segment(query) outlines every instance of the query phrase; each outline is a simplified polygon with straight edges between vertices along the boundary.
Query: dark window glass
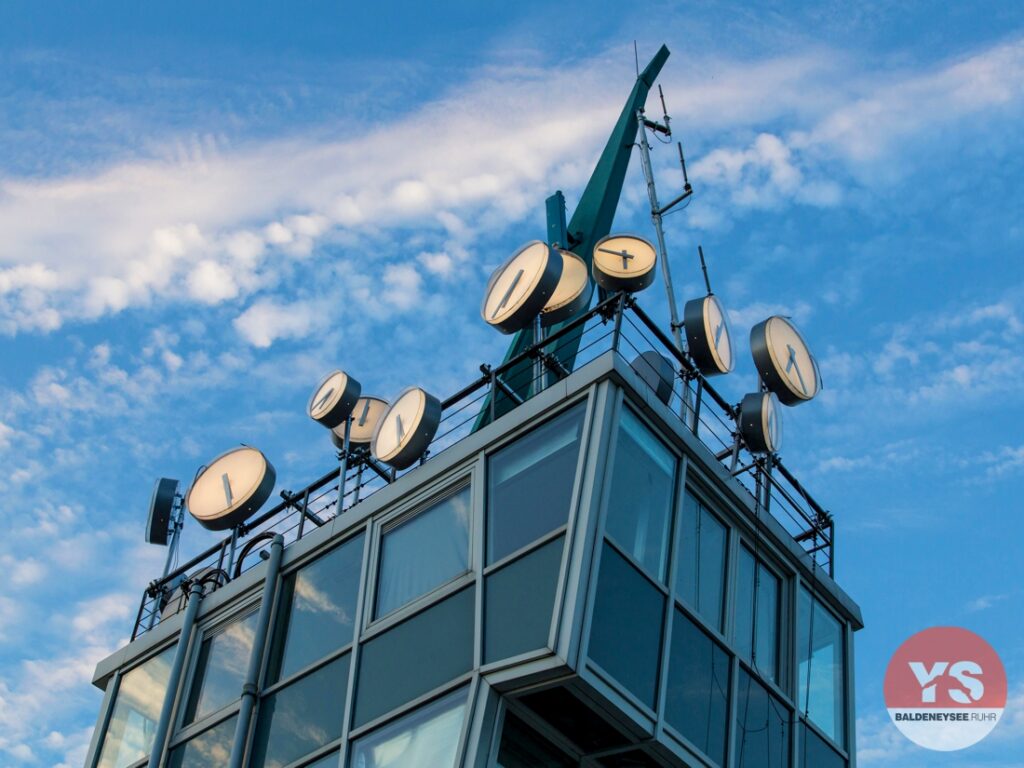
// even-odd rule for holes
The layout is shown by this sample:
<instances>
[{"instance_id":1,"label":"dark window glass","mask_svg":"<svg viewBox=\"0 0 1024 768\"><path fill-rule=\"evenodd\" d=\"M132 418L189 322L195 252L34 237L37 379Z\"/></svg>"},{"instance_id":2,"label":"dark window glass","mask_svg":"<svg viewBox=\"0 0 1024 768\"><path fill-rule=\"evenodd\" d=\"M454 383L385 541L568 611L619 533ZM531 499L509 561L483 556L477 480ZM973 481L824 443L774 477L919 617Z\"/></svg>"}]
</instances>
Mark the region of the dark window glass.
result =
<instances>
[{"instance_id":1,"label":"dark window glass","mask_svg":"<svg viewBox=\"0 0 1024 768\"><path fill-rule=\"evenodd\" d=\"M473 649L474 589L468 587L363 643L360 660L355 710L355 727L363 725L471 670L473 666Z\"/></svg>"},{"instance_id":2,"label":"dark window glass","mask_svg":"<svg viewBox=\"0 0 1024 768\"><path fill-rule=\"evenodd\" d=\"M280 630L283 635L283 647L279 659L279 670L269 676L270 681L283 679L352 641L363 550L363 536L359 535L302 568L287 579L281 613Z\"/></svg>"},{"instance_id":3,"label":"dark window glass","mask_svg":"<svg viewBox=\"0 0 1024 768\"><path fill-rule=\"evenodd\" d=\"M184 723L188 724L218 710L239 698L251 655L257 618L257 613L252 613L242 619L236 620L204 639L201 645L190 696L186 709Z\"/></svg>"},{"instance_id":4,"label":"dark window glass","mask_svg":"<svg viewBox=\"0 0 1024 768\"><path fill-rule=\"evenodd\" d=\"M559 537L491 573L486 577L484 642L485 662L495 661L547 646L564 546L564 537Z\"/></svg>"},{"instance_id":5,"label":"dark window glass","mask_svg":"<svg viewBox=\"0 0 1024 768\"><path fill-rule=\"evenodd\" d=\"M740 667L736 707L736 768L788 768L790 759L790 711L763 686L754 680L748 672ZM816 763L812 763L817 768L821 767Z\"/></svg>"},{"instance_id":6,"label":"dark window glass","mask_svg":"<svg viewBox=\"0 0 1024 768\"><path fill-rule=\"evenodd\" d=\"M720 631L723 626L727 528L688 491L684 495L683 511L678 534L676 577L676 593L708 623Z\"/></svg>"},{"instance_id":7,"label":"dark window glass","mask_svg":"<svg viewBox=\"0 0 1024 768\"><path fill-rule=\"evenodd\" d=\"M492 563L508 555L567 522L578 459L585 408L580 405L537 428L492 456L488 464L487 562Z\"/></svg>"},{"instance_id":8,"label":"dark window glass","mask_svg":"<svg viewBox=\"0 0 1024 768\"><path fill-rule=\"evenodd\" d=\"M341 734L349 666L349 653L338 658L261 700L254 744L252 765L264 768L280 768L338 738Z\"/></svg>"},{"instance_id":9,"label":"dark window glass","mask_svg":"<svg viewBox=\"0 0 1024 768\"><path fill-rule=\"evenodd\" d=\"M737 576L736 609L734 633L734 643L740 656L751 663L766 679L775 682L779 680L779 610L781 587L780 580L744 546L740 548Z\"/></svg>"},{"instance_id":10,"label":"dark window glass","mask_svg":"<svg viewBox=\"0 0 1024 768\"><path fill-rule=\"evenodd\" d=\"M665 598L660 591L606 542L603 546L588 656L628 689L641 701L653 709L655 705Z\"/></svg>"},{"instance_id":11,"label":"dark window glass","mask_svg":"<svg viewBox=\"0 0 1024 768\"><path fill-rule=\"evenodd\" d=\"M801 736L799 748L800 752L799 759L799 765L805 768L845 768L847 764L844 758L808 727L801 725L800 730Z\"/></svg>"},{"instance_id":12,"label":"dark window glass","mask_svg":"<svg viewBox=\"0 0 1024 768\"><path fill-rule=\"evenodd\" d=\"M608 502L606 527L608 535L658 580L664 582L665 576L676 464L676 458L663 443L654 436L631 411L623 409L615 452L614 465Z\"/></svg>"},{"instance_id":13,"label":"dark window glass","mask_svg":"<svg viewBox=\"0 0 1024 768\"><path fill-rule=\"evenodd\" d=\"M338 768L340 761L339 752L333 752L311 763L306 764L303 768Z\"/></svg>"},{"instance_id":14,"label":"dark window glass","mask_svg":"<svg viewBox=\"0 0 1024 768\"><path fill-rule=\"evenodd\" d=\"M123 675L118 690L98 763L98 768L122 768L149 755L152 747L156 726L162 707L176 645L172 646Z\"/></svg>"},{"instance_id":15,"label":"dark window glass","mask_svg":"<svg viewBox=\"0 0 1024 768\"><path fill-rule=\"evenodd\" d=\"M388 530L382 536L376 610L375 615L379 617L389 613L467 571L469 566L469 535L471 500L470 489L468 486Z\"/></svg>"},{"instance_id":16,"label":"dark window glass","mask_svg":"<svg viewBox=\"0 0 1024 768\"><path fill-rule=\"evenodd\" d=\"M665 709L665 720L682 735L719 765L724 765L725 754L730 680L730 660L726 652L680 610L676 608L672 630Z\"/></svg>"},{"instance_id":17,"label":"dark window glass","mask_svg":"<svg viewBox=\"0 0 1024 768\"><path fill-rule=\"evenodd\" d=\"M845 744L844 709L845 688L843 680L844 662L843 628L839 621L805 589L801 589L799 598L797 635L799 710L840 746Z\"/></svg>"},{"instance_id":18,"label":"dark window glass","mask_svg":"<svg viewBox=\"0 0 1024 768\"><path fill-rule=\"evenodd\" d=\"M579 762L567 755L513 713L507 712L505 716L501 734L501 740L497 762L497 768L575 768Z\"/></svg>"},{"instance_id":19,"label":"dark window glass","mask_svg":"<svg viewBox=\"0 0 1024 768\"><path fill-rule=\"evenodd\" d=\"M237 714L173 749L169 755L168 768L222 768L229 764L237 721Z\"/></svg>"},{"instance_id":20,"label":"dark window glass","mask_svg":"<svg viewBox=\"0 0 1024 768\"><path fill-rule=\"evenodd\" d=\"M466 689L461 689L422 707L356 741L353 750L352 765L356 768L452 768L456 760L464 717L467 694Z\"/></svg>"},{"instance_id":21,"label":"dark window glass","mask_svg":"<svg viewBox=\"0 0 1024 768\"><path fill-rule=\"evenodd\" d=\"M584 753L603 752L626 745L630 742L608 719L564 687L555 687L523 695L517 700Z\"/></svg>"},{"instance_id":22,"label":"dark window glass","mask_svg":"<svg viewBox=\"0 0 1024 768\"><path fill-rule=\"evenodd\" d=\"M631 751L607 756L599 759L599 764L608 768L660 768L661 764L656 762L645 753L639 750L631 750Z\"/></svg>"}]
</instances>

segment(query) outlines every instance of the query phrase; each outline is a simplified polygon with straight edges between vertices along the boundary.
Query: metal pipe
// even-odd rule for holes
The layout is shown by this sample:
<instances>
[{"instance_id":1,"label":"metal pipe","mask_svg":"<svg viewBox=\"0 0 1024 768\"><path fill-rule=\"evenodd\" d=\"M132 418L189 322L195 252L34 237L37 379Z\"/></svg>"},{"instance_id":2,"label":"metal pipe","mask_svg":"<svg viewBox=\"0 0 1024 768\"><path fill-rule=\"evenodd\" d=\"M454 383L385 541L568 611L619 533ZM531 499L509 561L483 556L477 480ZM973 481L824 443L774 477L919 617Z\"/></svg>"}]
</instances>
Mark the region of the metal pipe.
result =
<instances>
[{"instance_id":1,"label":"metal pipe","mask_svg":"<svg viewBox=\"0 0 1024 768\"><path fill-rule=\"evenodd\" d=\"M346 418L345 425L343 447L340 458L339 483L339 491L337 509L337 515L341 515L344 510L344 500L350 443L350 436L352 420L351 417Z\"/></svg>"},{"instance_id":2,"label":"metal pipe","mask_svg":"<svg viewBox=\"0 0 1024 768\"><path fill-rule=\"evenodd\" d=\"M189 586L188 599L176 650L169 675L160 716L156 727L153 744L148 764L152 768L161 768L166 762L163 758L165 745L168 735L177 692L193 629L203 595L203 585L197 581L192 581Z\"/></svg>"},{"instance_id":3,"label":"metal pipe","mask_svg":"<svg viewBox=\"0 0 1024 768\"><path fill-rule=\"evenodd\" d=\"M262 595L261 602L246 679L242 689L240 706L229 766L233 768L242 768L245 746L258 692L258 680L271 617L272 602L283 553L284 541L282 534L275 534L271 544L271 550Z\"/></svg>"}]
</instances>

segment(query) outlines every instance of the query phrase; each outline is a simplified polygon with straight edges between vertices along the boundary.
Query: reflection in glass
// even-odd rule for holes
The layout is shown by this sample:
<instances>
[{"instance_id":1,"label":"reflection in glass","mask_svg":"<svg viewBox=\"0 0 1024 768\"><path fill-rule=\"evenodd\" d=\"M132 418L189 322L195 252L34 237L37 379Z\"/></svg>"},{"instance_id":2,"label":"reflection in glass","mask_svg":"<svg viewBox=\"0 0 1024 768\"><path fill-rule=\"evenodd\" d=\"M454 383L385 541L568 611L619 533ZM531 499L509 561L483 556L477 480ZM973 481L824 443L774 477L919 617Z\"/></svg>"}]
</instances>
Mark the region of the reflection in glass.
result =
<instances>
[{"instance_id":1,"label":"reflection in glass","mask_svg":"<svg viewBox=\"0 0 1024 768\"><path fill-rule=\"evenodd\" d=\"M254 744L252 765L267 768L279 768L337 739L341 734L349 666L349 653L342 656L293 683L261 700Z\"/></svg>"},{"instance_id":2,"label":"reflection in glass","mask_svg":"<svg viewBox=\"0 0 1024 768\"><path fill-rule=\"evenodd\" d=\"M237 714L220 723L172 750L169 757L168 768L222 768L229 764L237 720Z\"/></svg>"},{"instance_id":3,"label":"reflection in glass","mask_svg":"<svg viewBox=\"0 0 1024 768\"><path fill-rule=\"evenodd\" d=\"M730 660L725 651L679 609L675 609L670 651L665 712L666 721L695 746L720 765L724 765L730 679Z\"/></svg>"},{"instance_id":4,"label":"reflection in glass","mask_svg":"<svg viewBox=\"0 0 1024 768\"><path fill-rule=\"evenodd\" d=\"M155 734L155 727L162 708L172 661L176 646L172 646L126 673L121 679L98 763L98 768L122 768L149 755Z\"/></svg>"},{"instance_id":5,"label":"reflection in glass","mask_svg":"<svg viewBox=\"0 0 1024 768\"><path fill-rule=\"evenodd\" d=\"M800 755L800 765L815 768L845 768L847 764L843 757L839 754L809 727L802 723L799 730L801 735L799 747Z\"/></svg>"},{"instance_id":6,"label":"reflection in glass","mask_svg":"<svg viewBox=\"0 0 1024 768\"><path fill-rule=\"evenodd\" d=\"M339 764L339 752L333 752L311 763L306 764L303 768L338 768Z\"/></svg>"},{"instance_id":7,"label":"reflection in glass","mask_svg":"<svg viewBox=\"0 0 1024 768\"><path fill-rule=\"evenodd\" d=\"M490 457L488 464L487 537L487 562L492 563L508 555L567 522L580 446L585 407L581 404L535 429Z\"/></svg>"},{"instance_id":8,"label":"reflection in glass","mask_svg":"<svg viewBox=\"0 0 1024 768\"><path fill-rule=\"evenodd\" d=\"M466 486L452 495L385 532L382 536L377 598L376 617L385 615L467 571L469 566L468 554L471 500L470 487Z\"/></svg>"},{"instance_id":9,"label":"reflection in glass","mask_svg":"<svg viewBox=\"0 0 1024 768\"><path fill-rule=\"evenodd\" d=\"M574 768L579 762L569 757L512 712L507 712L502 725L501 740L497 762L497 768Z\"/></svg>"},{"instance_id":10,"label":"reflection in glass","mask_svg":"<svg viewBox=\"0 0 1024 768\"><path fill-rule=\"evenodd\" d=\"M797 635L799 710L840 746L844 746L845 739L844 716L844 652L842 625L828 610L805 589L801 589L799 597Z\"/></svg>"},{"instance_id":11,"label":"reflection in glass","mask_svg":"<svg viewBox=\"0 0 1024 768\"><path fill-rule=\"evenodd\" d=\"M610 674L650 708L655 706L665 599L659 590L609 544L605 543L602 550L599 576L590 638L589 655L604 671Z\"/></svg>"},{"instance_id":12,"label":"reflection in glass","mask_svg":"<svg viewBox=\"0 0 1024 768\"><path fill-rule=\"evenodd\" d=\"M223 629L204 639L200 648L192 690L186 710L184 724L188 724L220 709L240 697L251 654L257 619L257 613L251 613L244 618L234 621Z\"/></svg>"},{"instance_id":13,"label":"reflection in glass","mask_svg":"<svg viewBox=\"0 0 1024 768\"><path fill-rule=\"evenodd\" d=\"M468 691L461 689L421 708L359 739L354 746L352 764L355 768L446 768L454 765L458 749Z\"/></svg>"},{"instance_id":14,"label":"reflection in glass","mask_svg":"<svg viewBox=\"0 0 1024 768\"><path fill-rule=\"evenodd\" d=\"M284 636L283 649L280 655L278 673L268 676L271 681L283 679L352 641L363 550L363 536L359 535L299 570L289 578L286 584L280 616L288 618L280 622Z\"/></svg>"},{"instance_id":15,"label":"reflection in glass","mask_svg":"<svg viewBox=\"0 0 1024 768\"><path fill-rule=\"evenodd\" d=\"M786 768L789 764L790 746L789 710L741 667L739 672L736 711L736 768ZM820 768L817 763L809 763L816 768Z\"/></svg>"},{"instance_id":16,"label":"reflection in glass","mask_svg":"<svg viewBox=\"0 0 1024 768\"><path fill-rule=\"evenodd\" d=\"M737 572L737 589L734 640L738 653L755 667L766 679L775 682L779 680L778 662L779 658L779 608L781 585L780 580L744 546L740 550Z\"/></svg>"},{"instance_id":17,"label":"reflection in glass","mask_svg":"<svg viewBox=\"0 0 1024 768\"><path fill-rule=\"evenodd\" d=\"M682 517L679 527L677 551L676 582L676 593L710 625L721 631L723 626L727 528L687 490L684 497Z\"/></svg>"},{"instance_id":18,"label":"reflection in glass","mask_svg":"<svg viewBox=\"0 0 1024 768\"><path fill-rule=\"evenodd\" d=\"M606 528L608 535L645 568L655 578L664 583L667 558L667 546L673 499L676 459L664 444L653 435L631 411L624 409L621 418L608 503Z\"/></svg>"}]
</instances>

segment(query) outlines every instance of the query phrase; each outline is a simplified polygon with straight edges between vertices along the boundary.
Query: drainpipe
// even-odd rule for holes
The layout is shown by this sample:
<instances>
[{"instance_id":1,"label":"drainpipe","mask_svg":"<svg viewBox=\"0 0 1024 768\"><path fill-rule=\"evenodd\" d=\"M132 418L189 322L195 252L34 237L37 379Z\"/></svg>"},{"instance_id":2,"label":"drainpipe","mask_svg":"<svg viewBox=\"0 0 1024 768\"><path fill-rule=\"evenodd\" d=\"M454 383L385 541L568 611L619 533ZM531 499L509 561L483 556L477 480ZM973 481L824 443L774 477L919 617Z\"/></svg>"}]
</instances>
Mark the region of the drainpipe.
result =
<instances>
[{"instance_id":1,"label":"drainpipe","mask_svg":"<svg viewBox=\"0 0 1024 768\"><path fill-rule=\"evenodd\" d=\"M272 543L259 614L246 679L242 689L241 701L229 766L233 768L242 768L245 746L258 692L257 685L271 617L271 605L282 558L284 540L282 534L275 534Z\"/></svg>"},{"instance_id":2,"label":"drainpipe","mask_svg":"<svg viewBox=\"0 0 1024 768\"><path fill-rule=\"evenodd\" d=\"M148 765L154 768L164 765L163 755L174 707L174 703L197 614L203 595L203 584L196 580L190 583L187 603L179 636L178 644L169 676L164 700L156 730L151 753Z\"/></svg>"}]
</instances>

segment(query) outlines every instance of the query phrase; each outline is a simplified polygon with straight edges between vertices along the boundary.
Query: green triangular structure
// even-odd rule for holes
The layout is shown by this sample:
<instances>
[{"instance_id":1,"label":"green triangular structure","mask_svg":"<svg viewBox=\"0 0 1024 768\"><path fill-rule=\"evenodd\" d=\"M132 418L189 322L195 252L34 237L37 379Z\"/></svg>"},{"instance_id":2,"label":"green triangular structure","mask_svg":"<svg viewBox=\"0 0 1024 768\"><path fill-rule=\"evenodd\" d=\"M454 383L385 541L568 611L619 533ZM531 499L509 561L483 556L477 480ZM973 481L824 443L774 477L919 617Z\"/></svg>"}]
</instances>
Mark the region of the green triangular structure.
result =
<instances>
[{"instance_id":1,"label":"green triangular structure","mask_svg":"<svg viewBox=\"0 0 1024 768\"><path fill-rule=\"evenodd\" d=\"M591 265L593 249L598 240L610 233L637 133L636 112L645 105L648 93L669 55L669 50L663 45L638 78L602 153L567 228L568 242L559 243L574 252ZM532 377L532 361L526 360L513 367L501 377L523 400L528 396ZM477 418L474 431L490 423L490 397L495 397L495 415L499 417L516 406L512 400L498 391L489 396ZM556 355L566 370L572 371L579 346L581 328L560 341ZM547 201L548 235L552 240L564 221L564 199L559 191ZM533 328L528 328L516 334L505 356L506 362L518 355L534 343ZM555 325L551 332L563 326Z\"/></svg>"}]
</instances>

